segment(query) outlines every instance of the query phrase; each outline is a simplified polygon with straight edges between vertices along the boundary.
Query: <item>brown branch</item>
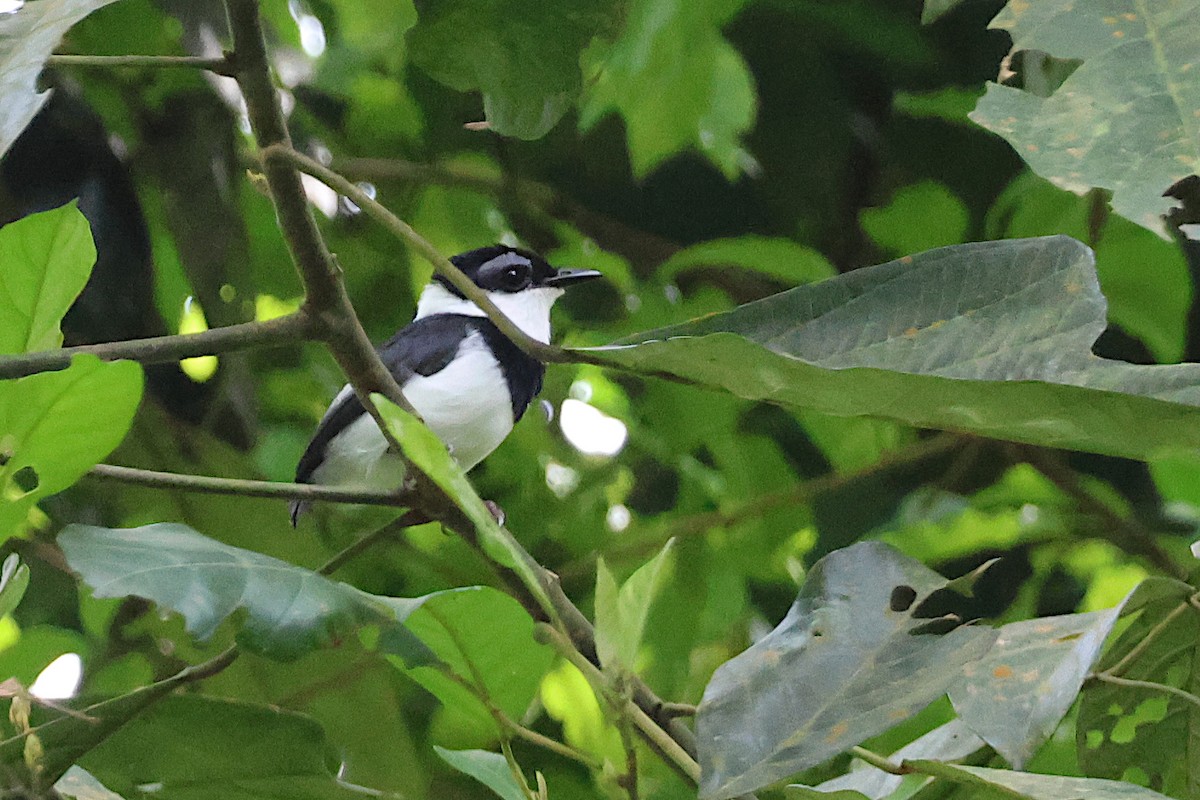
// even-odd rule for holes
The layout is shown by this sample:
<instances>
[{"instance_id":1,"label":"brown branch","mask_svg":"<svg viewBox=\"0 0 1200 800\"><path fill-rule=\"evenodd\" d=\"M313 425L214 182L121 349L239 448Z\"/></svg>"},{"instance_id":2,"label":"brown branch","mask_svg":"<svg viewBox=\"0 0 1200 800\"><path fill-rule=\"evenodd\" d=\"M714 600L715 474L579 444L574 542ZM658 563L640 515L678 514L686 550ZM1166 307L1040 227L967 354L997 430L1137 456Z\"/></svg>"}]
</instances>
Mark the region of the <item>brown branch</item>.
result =
<instances>
[{"instance_id":1,"label":"brown branch","mask_svg":"<svg viewBox=\"0 0 1200 800\"><path fill-rule=\"evenodd\" d=\"M128 359L147 364L165 362L256 347L279 346L312 337L313 329L308 315L301 311L271 320L250 322L217 328L193 334L172 335L81 346L0 357L0 379L10 379L38 373L66 368L74 356L81 353L90 353L104 360Z\"/></svg>"}]
</instances>

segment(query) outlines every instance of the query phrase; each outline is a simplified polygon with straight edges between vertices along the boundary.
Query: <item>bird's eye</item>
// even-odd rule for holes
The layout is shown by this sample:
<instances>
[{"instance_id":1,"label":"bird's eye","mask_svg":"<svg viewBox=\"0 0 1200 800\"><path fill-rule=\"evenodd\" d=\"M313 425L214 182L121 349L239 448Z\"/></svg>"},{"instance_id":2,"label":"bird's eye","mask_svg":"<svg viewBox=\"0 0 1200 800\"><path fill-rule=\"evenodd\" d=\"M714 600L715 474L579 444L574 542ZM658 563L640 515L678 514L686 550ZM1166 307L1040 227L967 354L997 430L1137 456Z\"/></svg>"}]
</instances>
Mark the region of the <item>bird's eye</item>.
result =
<instances>
[{"instance_id":1,"label":"bird's eye","mask_svg":"<svg viewBox=\"0 0 1200 800\"><path fill-rule=\"evenodd\" d=\"M531 279L531 271L529 266L522 264L508 266L502 274L500 281L504 290L511 291L518 291L527 287Z\"/></svg>"}]
</instances>

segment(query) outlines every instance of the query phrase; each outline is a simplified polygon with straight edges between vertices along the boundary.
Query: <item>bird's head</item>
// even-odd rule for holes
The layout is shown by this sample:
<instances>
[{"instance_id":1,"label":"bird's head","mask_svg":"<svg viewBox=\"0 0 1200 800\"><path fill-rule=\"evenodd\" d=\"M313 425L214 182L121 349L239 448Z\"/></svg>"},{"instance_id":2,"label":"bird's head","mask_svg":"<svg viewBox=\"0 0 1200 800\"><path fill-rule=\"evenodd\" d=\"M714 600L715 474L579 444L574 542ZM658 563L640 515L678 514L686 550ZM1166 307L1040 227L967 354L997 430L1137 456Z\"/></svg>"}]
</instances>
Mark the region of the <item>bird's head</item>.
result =
<instances>
[{"instance_id":1,"label":"bird's head","mask_svg":"<svg viewBox=\"0 0 1200 800\"><path fill-rule=\"evenodd\" d=\"M479 287L488 293L489 298L511 319L533 338L548 342L550 307L569 285L602 276L594 270L556 268L536 253L523 249L504 245L493 245L453 256L450 260ZM443 313L483 316L483 312L466 298L443 276L437 274L424 290L419 301L417 318Z\"/></svg>"}]
</instances>

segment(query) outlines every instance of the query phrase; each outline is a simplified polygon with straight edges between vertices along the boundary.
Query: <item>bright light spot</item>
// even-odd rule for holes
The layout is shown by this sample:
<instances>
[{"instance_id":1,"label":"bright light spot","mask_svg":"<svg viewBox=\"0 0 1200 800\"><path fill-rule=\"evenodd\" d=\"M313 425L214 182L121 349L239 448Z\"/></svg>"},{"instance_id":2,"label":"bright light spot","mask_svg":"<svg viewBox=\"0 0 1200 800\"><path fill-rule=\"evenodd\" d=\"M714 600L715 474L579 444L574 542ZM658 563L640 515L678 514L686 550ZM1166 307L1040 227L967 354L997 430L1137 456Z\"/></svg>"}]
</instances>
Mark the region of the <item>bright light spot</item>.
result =
<instances>
[{"instance_id":1,"label":"bright light spot","mask_svg":"<svg viewBox=\"0 0 1200 800\"><path fill-rule=\"evenodd\" d=\"M180 360L180 368L191 378L197 382L204 382L210 379L216 372L219 363L218 356L209 355ZM199 303L195 302L193 297L189 296L185 301L178 329L179 334L193 334L205 331L209 328Z\"/></svg>"},{"instance_id":2,"label":"bright light spot","mask_svg":"<svg viewBox=\"0 0 1200 800\"><path fill-rule=\"evenodd\" d=\"M546 466L546 478L547 486L560 498L569 494L578 486L579 474L573 469L557 462L551 461Z\"/></svg>"},{"instance_id":3,"label":"bright light spot","mask_svg":"<svg viewBox=\"0 0 1200 800\"><path fill-rule=\"evenodd\" d=\"M682 298L681 290L674 284L667 284L664 288L664 295L669 303L673 305L678 304Z\"/></svg>"},{"instance_id":4,"label":"bright light spot","mask_svg":"<svg viewBox=\"0 0 1200 800\"><path fill-rule=\"evenodd\" d=\"M24 0L0 0L0 14L9 14L14 13L20 10L24 4Z\"/></svg>"},{"instance_id":5,"label":"bright light spot","mask_svg":"<svg viewBox=\"0 0 1200 800\"><path fill-rule=\"evenodd\" d=\"M339 203L339 198L336 192L315 178L306 174L301 176L302 183L308 200L328 218L332 218L337 214Z\"/></svg>"},{"instance_id":6,"label":"bright light spot","mask_svg":"<svg viewBox=\"0 0 1200 800\"><path fill-rule=\"evenodd\" d=\"M376 187L372 184L368 182L360 182L355 185L371 199L376 199ZM343 197L342 202L348 214L355 215L362 212L358 205L348 198Z\"/></svg>"},{"instance_id":7,"label":"bright light spot","mask_svg":"<svg viewBox=\"0 0 1200 800\"><path fill-rule=\"evenodd\" d=\"M318 18L310 14L304 14L297 20L302 48L310 58L316 58L323 54L326 48L326 38L323 26Z\"/></svg>"},{"instance_id":8,"label":"bright light spot","mask_svg":"<svg viewBox=\"0 0 1200 800\"><path fill-rule=\"evenodd\" d=\"M1021 524L1027 526L1035 524L1038 520L1040 516L1040 510L1036 505L1027 503L1022 506L1019 513L1019 519Z\"/></svg>"},{"instance_id":9,"label":"bright light spot","mask_svg":"<svg viewBox=\"0 0 1200 800\"><path fill-rule=\"evenodd\" d=\"M261 294L256 297L255 304L255 320L260 321L265 321L284 316L297 311L303 302L303 298L296 298L288 300L282 300L270 294Z\"/></svg>"},{"instance_id":10,"label":"bright light spot","mask_svg":"<svg viewBox=\"0 0 1200 800\"><path fill-rule=\"evenodd\" d=\"M625 298L625 305L628 312L633 313L639 310L642 304L640 296L633 294L628 294Z\"/></svg>"},{"instance_id":11,"label":"bright light spot","mask_svg":"<svg viewBox=\"0 0 1200 800\"><path fill-rule=\"evenodd\" d=\"M569 397L585 403L589 402L593 396L593 387L588 381L582 380L578 380L573 382L569 390Z\"/></svg>"},{"instance_id":12,"label":"bright light spot","mask_svg":"<svg viewBox=\"0 0 1200 800\"><path fill-rule=\"evenodd\" d=\"M294 95L289 91L281 89L278 92L280 106L285 117L289 117L295 108L296 103Z\"/></svg>"},{"instance_id":13,"label":"bright light spot","mask_svg":"<svg viewBox=\"0 0 1200 800\"><path fill-rule=\"evenodd\" d=\"M621 504L617 504L610 507L606 515L606 523L609 529L613 532L618 533L622 532L628 528L631 522L632 518L630 510L625 506Z\"/></svg>"},{"instance_id":14,"label":"bright light spot","mask_svg":"<svg viewBox=\"0 0 1200 800\"><path fill-rule=\"evenodd\" d=\"M624 423L577 399L569 398L563 401L561 406L560 427L567 440L578 450L587 455L611 457L617 454L624 446L628 433Z\"/></svg>"},{"instance_id":15,"label":"bright light spot","mask_svg":"<svg viewBox=\"0 0 1200 800\"><path fill-rule=\"evenodd\" d=\"M76 653L65 653L57 658L44 668L29 688L29 694L42 699L53 700L69 699L74 696L78 689L82 678L82 660Z\"/></svg>"}]
</instances>

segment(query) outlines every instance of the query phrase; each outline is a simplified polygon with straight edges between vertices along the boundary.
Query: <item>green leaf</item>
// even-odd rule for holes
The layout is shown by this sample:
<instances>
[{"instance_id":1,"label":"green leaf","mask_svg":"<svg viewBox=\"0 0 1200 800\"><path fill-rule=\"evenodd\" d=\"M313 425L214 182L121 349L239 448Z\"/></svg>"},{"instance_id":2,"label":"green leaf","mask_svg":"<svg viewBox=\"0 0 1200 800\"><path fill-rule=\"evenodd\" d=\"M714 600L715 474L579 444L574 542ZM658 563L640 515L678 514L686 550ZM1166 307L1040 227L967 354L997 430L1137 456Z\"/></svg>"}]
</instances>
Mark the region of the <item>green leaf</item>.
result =
<instances>
[{"instance_id":1,"label":"green leaf","mask_svg":"<svg viewBox=\"0 0 1200 800\"><path fill-rule=\"evenodd\" d=\"M922 10L921 24L931 24L961 4L965 0L925 0Z\"/></svg>"},{"instance_id":2,"label":"green leaf","mask_svg":"<svg viewBox=\"0 0 1200 800\"><path fill-rule=\"evenodd\" d=\"M979 660L992 644L996 632L980 627L959 627L944 635L922 633L931 620L916 617L923 600L949 582L914 561L879 543L869 542L836 551L815 564L785 620L750 649L721 666L707 686L697 716L697 739L702 772L700 797L719 800L755 790L821 762L916 713L947 690L959 678L963 666Z\"/></svg>"},{"instance_id":3,"label":"green leaf","mask_svg":"<svg viewBox=\"0 0 1200 800\"><path fill-rule=\"evenodd\" d=\"M964 722L1017 769L1023 768L1052 733L1074 702L1119 614L1119 607L1102 611L1029 620L1009 624L1000 628L995 645L980 662L964 666L962 679L948 693L956 711Z\"/></svg>"},{"instance_id":4,"label":"green leaf","mask_svg":"<svg viewBox=\"0 0 1200 800\"><path fill-rule=\"evenodd\" d=\"M515 779L505 757L500 754L482 750L449 750L435 745L434 749L438 756L456 770L476 779L505 800L526 800L526 796Z\"/></svg>"},{"instance_id":5,"label":"green leaf","mask_svg":"<svg viewBox=\"0 0 1200 800\"><path fill-rule=\"evenodd\" d=\"M1010 798L1015 796L1029 800L1064 800L1068 798L1083 800L1167 800L1166 796L1154 791L1127 783L1114 781L1019 772L979 767L949 765L931 761L914 761L910 763L919 770L953 782L977 788L988 789Z\"/></svg>"},{"instance_id":6,"label":"green leaf","mask_svg":"<svg viewBox=\"0 0 1200 800\"><path fill-rule=\"evenodd\" d=\"M486 587L470 587L427 595L406 620L405 629L414 633L439 660L433 665L409 666L406 673L440 699L447 711L460 719L472 721L471 728L488 740L502 733L480 695L492 706L501 710L511 719L522 719L536 694L542 678L553 662L554 654L550 648L533 640L534 621L516 600L497 590Z\"/></svg>"},{"instance_id":7,"label":"green leaf","mask_svg":"<svg viewBox=\"0 0 1200 800\"><path fill-rule=\"evenodd\" d=\"M536 140L547 133L570 107L581 84L580 51L605 23L612 0L582 0L578 2L548 4L538 0L433 0L418 4L419 21L408 35L411 60L439 81L459 91L482 91L486 119L498 134Z\"/></svg>"},{"instance_id":8,"label":"green leaf","mask_svg":"<svg viewBox=\"0 0 1200 800\"><path fill-rule=\"evenodd\" d=\"M168 697L119 731L83 759L82 765L112 790L131 798L151 796L168 800L196 800L219 797L229 800L266 800L277 797L292 800L340 800L379 796L378 792L343 783L337 777L340 758L319 724L301 715L275 708L194 695Z\"/></svg>"},{"instance_id":9,"label":"green leaf","mask_svg":"<svg viewBox=\"0 0 1200 800\"><path fill-rule=\"evenodd\" d=\"M21 563L19 557L15 552L6 557L0 570L0 617L11 614L19 604L28 586L29 580L29 570L27 565Z\"/></svg>"},{"instance_id":10,"label":"green leaf","mask_svg":"<svg viewBox=\"0 0 1200 800\"><path fill-rule=\"evenodd\" d=\"M601 663L605 667L617 666L633 671L652 602L660 586L667 557L674 541L670 540L653 559L635 571L618 591L615 580L601 557L597 562L596 615L595 633L596 647Z\"/></svg>"},{"instance_id":11,"label":"green leaf","mask_svg":"<svg viewBox=\"0 0 1200 800\"><path fill-rule=\"evenodd\" d=\"M128 430L141 398L143 380L141 367L132 361L104 362L89 354L76 355L66 370L36 374L13 381L0 381L0 540L15 534L37 500L68 488L88 470L116 448Z\"/></svg>"},{"instance_id":12,"label":"green leaf","mask_svg":"<svg viewBox=\"0 0 1200 800\"><path fill-rule=\"evenodd\" d=\"M955 761L966 757L986 746L985 742L971 731L960 719L954 719L926 733L893 753L888 759L893 763L900 763L906 760L927 759L942 761ZM826 781L812 788L822 792L849 791L858 792L872 799L884 798L893 793L901 784L904 777L885 772L857 760L854 769L845 775Z\"/></svg>"},{"instance_id":13,"label":"green leaf","mask_svg":"<svg viewBox=\"0 0 1200 800\"><path fill-rule=\"evenodd\" d=\"M699 267L725 268L732 266L750 270L793 284L813 282L836 275L837 271L829 261L817 251L786 239L752 235L734 238L709 240L686 248L675 253L658 267L657 274L662 279L672 279L682 271Z\"/></svg>"},{"instance_id":14,"label":"green leaf","mask_svg":"<svg viewBox=\"0 0 1200 800\"><path fill-rule=\"evenodd\" d=\"M1200 448L1200 368L1195 365L1140 366L1096 358L1089 349L1104 328L1104 300L1097 285L1091 251L1066 236L1037 239L979 243L939 249L795 289L709 317L637 335L615 346L584 351L606 362L723 389L741 397L812 408L838 416L879 416L918 426L971 432L991 437L1139 458L1163 451Z\"/></svg>"},{"instance_id":15,"label":"green leaf","mask_svg":"<svg viewBox=\"0 0 1200 800\"><path fill-rule=\"evenodd\" d=\"M1183 788L1186 773L1194 771L1185 757L1189 723L1200 714L1195 706L1182 698L1159 691L1093 681L1082 692L1076 730L1079 765L1086 775L1105 778L1121 778L1134 767L1156 785ZM1186 601L1191 589L1174 581L1158 580L1141 585L1126 603L1126 611L1138 613L1101 659L1098 670L1107 670L1122 662L1137 648L1139 652L1119 670L1120 677L1186 688L1200 640L1200 619Z\"/></svg>"},{"instance_id":16,"label":"green leaf","mask_svg":"<svg viewBox=\"0 0 1200 800\"><path fill-rule=\"evenodd\" d=\"M55 349L62 345L60 322L86 283L97 257L88 222L73 202L59 208L26 217L0 228L0 252L5 256L4 269L0 276L0 355Z\"/></svg>"},{"instance_id":17,"label":"green leaf","mask_svg":"<svg viewBox=\"0 0 1200 800\"><path fill-rule=\"evenodd\" d=\"M189 633L206 640L235 611L243 610L247 616L237 638L248 649L274 658L291 659L338 640L364 624L382 625L401 638L405 635L399 623L423 601L377 597L283 561L214 541L181 524L161 523L138 528L114 529L72 524L59 533L58 542L69 564L90 585L96 598L134 596L144 597L183 616Z\"/></svg>"},{"instance_id":18,"label":"green leaf","mask_svg":"<svg viewBox=\"0 0 1200 800\"><path fill-rule=\"evenodd\" d=\"M54 790L60 795L78 800L122 800L121 796L111 791L87 771L76 765L72 765L54 785Z\"/></svg>"},{"instance_id":19,"label":"green leaf","mask_svg":"<svg viewBox=\"0 0 1200 800\"><path fill-rule=\"evenodd\" d=\"M5 153L49 97L49 93L37 91L38 80L46 60L70 28L93 11L115 0L39 0L26 3L16 11L0 15L0 107L6 110L0 117L0 157Z\"/></svg>"},{"instance_id":20,"label":"green leaf","mask_svg":"<svg viewBox=\"0 0 1200 800\"><path fill-rule=\"evenodd\" d=\"M785 797L790 798L798 798L802 800L870 800L870 796L854 790L840 790L836 789L826 790L816 787L812 787L796 784L788 785Z\"/></svg>"},{"instance_id":21,"label":"green leaf","mask_svg":"<svg viewBox=\"0 0 1200 800\"><path fill-rule=\"evenodd\" d=\"M1061 59L1082 59L1082 64L1048 98L992 83L971 116L974 121L1006 138L1036 172L1063 188L1080 193L1095 186L1113 191L1112 210L1166 238L1163 216L1173 203L1162 195L1174 182L1200 171L1200 145L1196 113L1200 108L1200 77L1189 66L1200 60L1200 18L1194 3L1076 3L1071 0L1047 0L1035 3L1012 0L991 24L1011 33L1015 50L1039 50Z\"/></svg>"},{"instance_id":22,"label":"green leaf","mask_svg":"<svg viewBox=\"0 0 1200 800\"><path fill-rule=\"evenodd\" d=\"M634 0L626 12L624 28L613 42L595 45L587 52L594 74L582 103L579 126L586 131L608 113L616 110L625 122L629 151L635 177L644 177L664 161L689 149L697 150L732 179L742 172L749 161L740 139L753 125L756 101L755 88L749 70L739 53L721 36L721 29L741 7L743 0Z\"/></svg>"},{"instance_id":23,"label":"green leaf","mask_svg":"<svg viewBox=\"0 0 1200 800\"><path fill-rule=\"evenodd\" d=\"M897 255L961 243L966 239L969 220L965 204L944 185L933 181L925 181L898 189L886 206L865 209L860 212L860 223L868 235L887 252Z\"/></svg>"}]
</instances>

